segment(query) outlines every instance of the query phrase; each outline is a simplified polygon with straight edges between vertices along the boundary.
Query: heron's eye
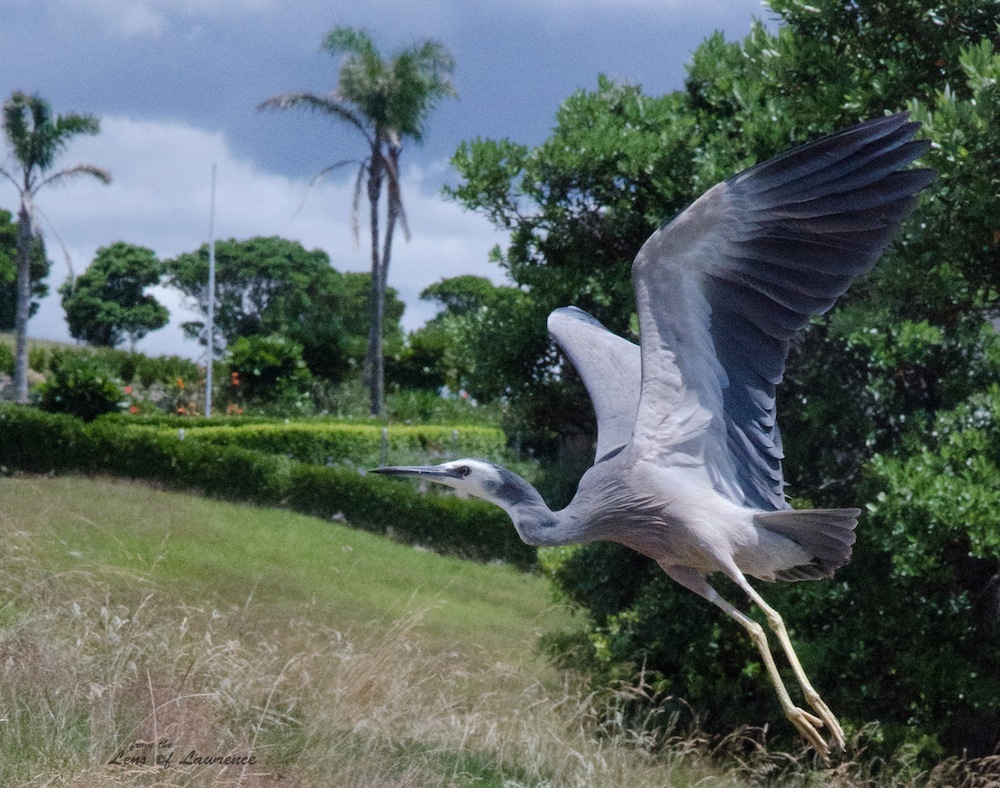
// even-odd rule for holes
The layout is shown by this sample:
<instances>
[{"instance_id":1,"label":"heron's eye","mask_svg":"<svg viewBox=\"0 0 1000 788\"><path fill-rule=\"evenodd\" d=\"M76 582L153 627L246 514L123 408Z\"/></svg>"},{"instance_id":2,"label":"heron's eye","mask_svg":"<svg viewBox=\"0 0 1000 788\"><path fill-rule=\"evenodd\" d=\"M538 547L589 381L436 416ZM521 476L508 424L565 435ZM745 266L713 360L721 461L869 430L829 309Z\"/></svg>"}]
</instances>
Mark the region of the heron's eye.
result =
<instances>
[{"instance_id":1,"label":"heron's eye","mask_svg":"<svg viewBox=\"0 0 1000 788\"><path fill-rule=\"evenodd\" d=\"M458 475L462 477L467 477L471 473L471 469L467 466L462 465L457 470Z\"/></svg>"}]
</instances>

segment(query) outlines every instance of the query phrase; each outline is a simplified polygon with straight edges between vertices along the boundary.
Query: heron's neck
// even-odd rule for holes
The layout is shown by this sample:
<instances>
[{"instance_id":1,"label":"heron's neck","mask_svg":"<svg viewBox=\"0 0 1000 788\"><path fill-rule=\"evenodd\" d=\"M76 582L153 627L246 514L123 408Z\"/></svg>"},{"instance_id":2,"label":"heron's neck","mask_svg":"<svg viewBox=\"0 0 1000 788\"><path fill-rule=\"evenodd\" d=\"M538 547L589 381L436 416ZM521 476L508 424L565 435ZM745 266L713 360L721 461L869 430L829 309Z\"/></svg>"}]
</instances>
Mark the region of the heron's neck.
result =
<instances>
[{"instance_id":1,"label":"heron's neck","mask_svg":"<svg viewBox=\"0 0 1000 788\"><path fill-rule=\"evenodd\" d=\"M587 541L577 523L577 518L566 515L567 510L553 512L532 485L513 472L506 471L503 486L493 501L503 508L511 518L522 541L531 546L561 546Z\"/></svg>"}]
</instances>

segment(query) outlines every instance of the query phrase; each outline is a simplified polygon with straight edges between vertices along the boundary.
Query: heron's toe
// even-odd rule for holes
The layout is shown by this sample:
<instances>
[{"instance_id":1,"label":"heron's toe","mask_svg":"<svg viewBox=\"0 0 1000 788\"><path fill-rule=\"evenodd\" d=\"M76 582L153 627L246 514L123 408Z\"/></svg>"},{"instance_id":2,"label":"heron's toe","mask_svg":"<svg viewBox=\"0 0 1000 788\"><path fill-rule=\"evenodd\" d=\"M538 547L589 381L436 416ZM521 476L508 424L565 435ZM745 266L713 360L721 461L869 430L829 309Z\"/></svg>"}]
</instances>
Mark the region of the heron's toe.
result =
<instances>
[{"instance_id":1,"label":"heron's toe","mask_svg":"<svg viewBox=\"0 0 1000 788\"><path fill-rule=\"evenodd\" d=\"M829 761L830 748L827 742L818 730L824 726L824 721L796 706L787 715L790 721L803 737L816 751L824 761Z\"/></svg>"}]
</instances>

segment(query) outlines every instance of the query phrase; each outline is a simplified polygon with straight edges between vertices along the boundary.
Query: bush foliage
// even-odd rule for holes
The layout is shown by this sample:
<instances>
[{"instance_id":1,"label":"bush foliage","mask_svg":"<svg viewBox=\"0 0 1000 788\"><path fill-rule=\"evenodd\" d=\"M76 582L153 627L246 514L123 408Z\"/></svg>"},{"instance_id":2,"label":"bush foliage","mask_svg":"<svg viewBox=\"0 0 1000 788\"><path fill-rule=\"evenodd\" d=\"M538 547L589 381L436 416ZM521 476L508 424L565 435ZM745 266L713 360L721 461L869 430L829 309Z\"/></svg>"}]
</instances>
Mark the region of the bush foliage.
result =
<instances>
[{"instance_id":1,"label":"bush foliage","mask_svg":"<svg viewBox=\"0 0 1000 788\"><path fill-rule=\"evenodd\" d=\"M365 474L349 468L333 468L301 462L277 453L195 439L181 439L178 431L125 426L128 422L120 418L100 419L88 424L64 414L48 414L29 407L0 404L0 466L8 471L108 473L122 477L149 480L185 489L195 489L214 497L289 508L324 518L346 518L352 525L451 554L481 560L503 560L525 568L534 564L535 551L521 542L505 514L484 502L422 494L406 483Z\"/></svg>"},{"instance_id":2,"label":"bush foliage","mask_svg":"<svg viewBox=\"0 0 1000 788\"><path fill-rule=\"evenodd\" d=\"M189 439L208 442L221 446L235 446L285 456L303 462L322 465L349 464L365 467L372 467L382 462L382 430L386 435L386 461L396 464L411 464L422 461L441 461L462 456L496 456L503 453L505 439L502 431L492 428L394 425L384 428L377 425L320 422L282 424L270 423L246 424L237 429L225 426L205 427L194 425L185 431Z\"/></svg>"},{"instance_id":3,"label":"bush foliage","mask_svg":"<svg viewBox=\"0 0 1000 788\"><path fill-rule=\"evenodd\" d=\"M313 378L302 357L302 346L280 335L269 335L255 335L237 338L229 349L229 362L230 376L227 393L235 400L247 403L278 403L293 411L304 398Z\"/></svg>"},{"instance_id":4,"label":"bush foliage","mask_svg":"<svg viewBox=\"0 0 1000 788\"><path fill-rule=\"evenodd\" d=\"M108 374L104 366L88 355L70 352L60 352L55 354L49 364L49 373L46 381L36 391L41 408L50 412L70 414L89 421L105 414L119 411L126 396L120 384Z\"/></svg>"}]
</instances>

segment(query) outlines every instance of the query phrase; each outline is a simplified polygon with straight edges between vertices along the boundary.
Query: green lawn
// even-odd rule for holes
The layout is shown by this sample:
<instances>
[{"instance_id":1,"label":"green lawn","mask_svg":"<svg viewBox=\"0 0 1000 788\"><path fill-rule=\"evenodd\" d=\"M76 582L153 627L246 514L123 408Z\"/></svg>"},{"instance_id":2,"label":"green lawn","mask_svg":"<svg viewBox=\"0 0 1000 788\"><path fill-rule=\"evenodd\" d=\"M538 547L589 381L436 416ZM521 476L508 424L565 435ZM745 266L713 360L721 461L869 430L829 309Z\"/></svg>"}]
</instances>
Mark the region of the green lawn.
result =
<instances>
[{"instance_id":1,"label":"green lawn","mask_svg":"<svg viewBox=\"0 0 1000 788\"><path fill-rule=\"evenodd\" d=\"M505 566L483 565L430 553L339 524L282 511L230 505L204 498L157 490L135 483L67 477L17 477L0 479L0 521L32 533L39 562L53 572L84 570L109 585L111 595L133 605L140 594L155 590L159 598L189 605L238 606L262 624L304 615L340 630L387 625L410 613L423 612L422 635L434 647L455 643L472 652L480 649L512 660L532 651L541 631L568 623L568 613L553 604L547 581Z\"/></svg>"}]
</instances>

